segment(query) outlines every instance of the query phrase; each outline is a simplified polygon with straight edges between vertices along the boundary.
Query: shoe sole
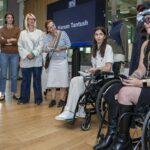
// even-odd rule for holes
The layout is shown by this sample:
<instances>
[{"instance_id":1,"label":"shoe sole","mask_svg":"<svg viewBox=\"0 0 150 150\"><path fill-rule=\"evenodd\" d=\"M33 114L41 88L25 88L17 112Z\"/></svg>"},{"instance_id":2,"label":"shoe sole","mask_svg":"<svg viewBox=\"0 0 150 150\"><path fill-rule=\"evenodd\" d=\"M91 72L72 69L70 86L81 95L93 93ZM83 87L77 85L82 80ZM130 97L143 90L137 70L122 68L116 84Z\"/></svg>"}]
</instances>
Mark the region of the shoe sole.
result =
<instances>
[{"instance_id":1,"label":"shoe sole","mask_svg":"<svg viewBox=\"0 0 150 150\"><path fill-rule=\"evenodd\" d=\"M74 119L72 118L67 118L69 119L61 118L55 118L55 120L62 121L70 121Z\"/></svg>"}]
</instances>

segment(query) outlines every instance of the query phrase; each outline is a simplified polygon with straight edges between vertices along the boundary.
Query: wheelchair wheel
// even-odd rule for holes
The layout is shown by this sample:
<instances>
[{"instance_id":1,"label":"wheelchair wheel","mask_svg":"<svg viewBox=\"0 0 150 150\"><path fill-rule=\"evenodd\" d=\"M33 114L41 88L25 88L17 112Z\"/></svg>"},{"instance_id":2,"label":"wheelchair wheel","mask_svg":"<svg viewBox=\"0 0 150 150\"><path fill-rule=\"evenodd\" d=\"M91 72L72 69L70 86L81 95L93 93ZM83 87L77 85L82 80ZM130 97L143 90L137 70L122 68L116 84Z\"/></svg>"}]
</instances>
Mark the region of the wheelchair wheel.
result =
<instances>
[{"instance_id":1,"label":"wheelchair wheel","mask_svg":"<svg viewBox=\"0 0 150 150\"><path fill-rule=\"evenodd\" d=\"M105 116L107 111L108 106L105 100L104 96L107 92L108 90L114 86L122 84L120 83L122 82L118 79L113 79L109 81L104 84L101 88L98 94L96 101L96 112L99 120L100 122L104 121L102 122L106 123L108 122Z\"/></svg>"},{"instance_id":2,"label":"wheelchair wheel","mask_svg":"<svg viewBox=\"0 0 150 150\"><path fill-rule=\"evenodd\" d=\"M150 110L146 116L143 126L142 133L142 139L141 137L142 141L142 150L150 150Z\"/></svg>"},{"instance_id":3,"label":"wheelchair wheel","mask_svg":"<svg viewBox=\"0 0 150 150\"><path fill-rule=\"evenodd\" d=\"M89 130L91 127L91 115L90 110L84 110L86 111L86 115L82 122L81 127L82 130L85 131ZM90 95L85 95L85 93L81 95L78 102L78 106L79 104L84 105L86 104L84 103L88 100L90 100ZM76 113L78 109L79 108L76 108ZM84 107L86 108L85 105Z\"/></svg>"},{"instance_id":4,"label":"wheelchair wheel","mask_svg":"<svg viewBox=\"0 0 150 150\"><path fill-rule=\"evenodd\" d=\"M89 114L87 114L81 125L81 129L84 131L86 131L90 129L91 127L91 115Z\"/></svg>"}]
</instances>

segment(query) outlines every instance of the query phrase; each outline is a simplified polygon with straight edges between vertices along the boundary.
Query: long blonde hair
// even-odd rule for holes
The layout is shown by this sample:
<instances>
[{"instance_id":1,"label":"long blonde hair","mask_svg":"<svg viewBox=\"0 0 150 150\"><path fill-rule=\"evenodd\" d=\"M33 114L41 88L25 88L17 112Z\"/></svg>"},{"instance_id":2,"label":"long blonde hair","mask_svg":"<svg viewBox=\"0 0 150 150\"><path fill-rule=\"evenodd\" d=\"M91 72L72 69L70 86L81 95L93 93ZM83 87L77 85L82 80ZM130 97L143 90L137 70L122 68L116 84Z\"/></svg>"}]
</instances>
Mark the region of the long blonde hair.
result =
<instances>
[{"instance_id":1,"label":"long blonde hair","mask_svg":"<svg viewBox=\"0 0 150 150\"><path fill-rule=\"evenodd\" d=\"M25 22L25 28L28 32L29 28L28 27L27 21L30 16L35 19L34 27L36 30L37 25L36 24L36 18L34 14L30 13L28 13L27 15L26 13Z\"/></svg>"}]
</instances>

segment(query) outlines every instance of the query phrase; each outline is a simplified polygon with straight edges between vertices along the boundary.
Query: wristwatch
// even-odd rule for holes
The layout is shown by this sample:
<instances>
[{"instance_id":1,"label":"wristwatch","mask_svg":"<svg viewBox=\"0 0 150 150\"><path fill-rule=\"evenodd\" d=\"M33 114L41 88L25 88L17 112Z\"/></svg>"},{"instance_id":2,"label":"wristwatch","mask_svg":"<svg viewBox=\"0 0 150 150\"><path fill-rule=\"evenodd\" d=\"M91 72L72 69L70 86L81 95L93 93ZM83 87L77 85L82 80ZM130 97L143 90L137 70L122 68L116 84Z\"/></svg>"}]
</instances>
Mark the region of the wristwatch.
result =
<instances>
[{"instance_id":1,"label":"wristwatch","mask_svg":"<svg viewBox=\"0 0 150 150\"><path fill-rule=\"evenodd\" d=\"M147 80L143 79L143 81L142 79L143 87L147 87Z\"/></svg>"}]
</instances>

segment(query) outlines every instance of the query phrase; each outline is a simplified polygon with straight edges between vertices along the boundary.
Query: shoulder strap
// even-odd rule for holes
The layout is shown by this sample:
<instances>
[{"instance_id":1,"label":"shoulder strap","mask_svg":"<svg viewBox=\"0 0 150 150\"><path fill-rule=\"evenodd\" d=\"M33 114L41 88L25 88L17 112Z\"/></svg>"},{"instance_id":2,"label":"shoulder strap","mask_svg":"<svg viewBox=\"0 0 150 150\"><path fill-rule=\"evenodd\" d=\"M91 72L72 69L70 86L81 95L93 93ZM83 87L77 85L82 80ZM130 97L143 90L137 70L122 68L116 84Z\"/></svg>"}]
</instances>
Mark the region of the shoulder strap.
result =
<instances>
[{"instance_id":1,"label":"shoulder strap","mask_svg":"<svg viewBox=\"0 0 150 150\"><path fill-rule=\"evenodd\" d=\"M59 31L59 32L56 43L54 47L54 49L56 49L58 45L60 38L61 35L61 31ZM53 50L50 57L52 57L54 52Z\"/></svg>"},{"instance_id":2,"label":"shoulder strap","mask_svg":"<svg viewBox=\"0 0 150 150\"><path fill-rule=\"evenodd\" d=\"M63 31L59 31L59 32L56 43L54 47L56 49L58 45L60 39L61 33Z\"/></svg>"}]
</instances>

